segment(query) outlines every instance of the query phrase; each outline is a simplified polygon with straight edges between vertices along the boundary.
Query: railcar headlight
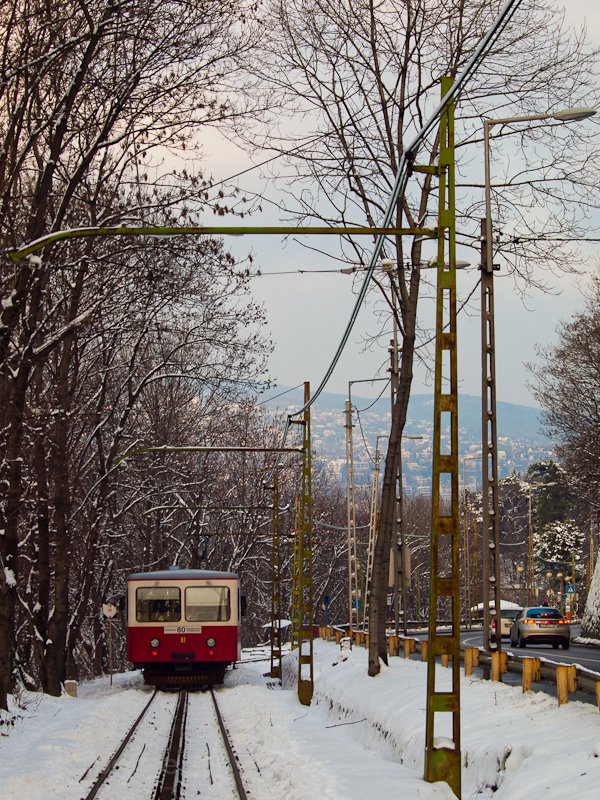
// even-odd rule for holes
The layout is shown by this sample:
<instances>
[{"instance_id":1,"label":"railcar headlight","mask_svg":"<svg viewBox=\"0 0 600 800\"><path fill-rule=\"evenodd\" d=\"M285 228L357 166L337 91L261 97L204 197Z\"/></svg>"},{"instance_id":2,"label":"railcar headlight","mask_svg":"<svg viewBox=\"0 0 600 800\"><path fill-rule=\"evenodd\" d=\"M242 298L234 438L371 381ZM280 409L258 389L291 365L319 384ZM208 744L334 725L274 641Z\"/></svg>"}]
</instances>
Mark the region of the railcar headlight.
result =
<instances>
[{"instance_id":1,"label":"railcar headlight","mask_svg":"<svg viewBox=\"0 0 600 800\"><path fill-rule=\"evenodd\" d=\"M158 648L160 645L160 641L158 638L154 638L150 640L150 644L151 648Z\"/></svg>"},{"instance_id":2,"label":"railcar headlight","mask_svg":"<svg viewBox=\"0 0 600 800\"><path fill-rule=\"evenodd\" d=\"M206 641L206 643L207 647L212 648L214 648L216 645L216 639L212 637L209 637Z\"/></svg>"}]
</instances>

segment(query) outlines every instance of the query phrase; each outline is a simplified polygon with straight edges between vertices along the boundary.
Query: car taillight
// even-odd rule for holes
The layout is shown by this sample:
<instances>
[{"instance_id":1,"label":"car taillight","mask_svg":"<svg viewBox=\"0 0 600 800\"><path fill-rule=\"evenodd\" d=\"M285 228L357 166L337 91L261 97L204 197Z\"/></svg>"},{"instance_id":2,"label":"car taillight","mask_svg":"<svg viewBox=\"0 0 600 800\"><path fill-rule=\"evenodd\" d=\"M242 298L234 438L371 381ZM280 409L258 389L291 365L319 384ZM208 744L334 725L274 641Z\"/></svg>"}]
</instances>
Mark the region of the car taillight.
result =
<instances>
[{"instance_id":1,"label":"car taillight","mask_svg":"<svg viewBox=\"0 0 600 800\"><path fill-rule=\"evenodd\" d=\"M531 619L525 619L524 618L523 623L528 624L536 624L536 621Z\"/></svg>"},{"instance_id":2,"label":"car taillight","mask_svg":"<svg viewBox=\"0 0 600 800\"><path fill-rule=\"evenodd\" d=\"M561 620L563 619L559 620L558 619L558 624L568 624L568 621L566 620Z\"/></svg>"},{"instance_id":3,"label":"car taillight","mask_svg":"<svg viewBox=\"0 0 600 800\"><path fill-rule=\"evenodd\" d=\"M155 657L158 656L158 651L156 650L152 650L151 653L151 655Z\"/></svg>"},{"instance_id":4,"label":"car taillight","mask_svg":"<svg viewBox=\"0 0 600 800\"><path fill-rule=\"evenodd\" d=\"M496 626L496 620L493 620L492 623L492 629L495 630Z\"/></svg>"}]
</instances>

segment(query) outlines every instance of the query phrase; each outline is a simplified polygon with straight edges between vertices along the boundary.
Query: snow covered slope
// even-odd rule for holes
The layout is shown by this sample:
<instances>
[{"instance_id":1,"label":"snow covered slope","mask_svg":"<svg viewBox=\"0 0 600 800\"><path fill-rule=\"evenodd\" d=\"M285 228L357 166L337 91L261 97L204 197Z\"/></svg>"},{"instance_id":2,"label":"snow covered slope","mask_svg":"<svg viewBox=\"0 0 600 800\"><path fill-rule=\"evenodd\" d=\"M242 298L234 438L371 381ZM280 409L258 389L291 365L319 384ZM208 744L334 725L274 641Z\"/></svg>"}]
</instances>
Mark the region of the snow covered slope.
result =
<instances>
[{"instance_id":1,"label":"snow covered slope","mask_svg":"<svg viewBox=\"0 0 600 800\"><path fill-rule=\"evenodd\" d=\"M293 690L281 687L264 675L268 662L248 663L229 673L218 697L225 723L229 730L249 793L256 800L376 800L395 796L404 800L451 800L453 795L445 784L430 785L422 782L426 665L394 657L376 680L367 676L367 657L364 649L356 649L343 661L337 646L318 640L315 644L315 695L310 709L300 705ZM600 716L593 706L573 702L559 709L554 698L471 677L462 680L463 799L495 797L499 800L563 800L568 796L583 800L598 800L600 781ZM79 686L79 699L24 695L22 708L14 708L15 725L0 725L0 783L3 800L79 800L87 791L150 695L136 672L118 676L112 689L104 678ZM131 743L133 764L147 747L136 774L128 784L127 796L141 800L151 795L150 766L143 759L163 741L165 734L158 718L152 734ZM184 797L197 797L207 757L201 748L188 748L187 760L195 763L188 775ZM207 722L195 715L192 695L187 725L198 728ZM161 699L160 716L168 715L171 695ZM450 671L439 669L440 686L450 681ZM293 672L294 655L289 654L286 674ZM109 786L99 798L111 798Z\"/></svg>"}]
</instances>

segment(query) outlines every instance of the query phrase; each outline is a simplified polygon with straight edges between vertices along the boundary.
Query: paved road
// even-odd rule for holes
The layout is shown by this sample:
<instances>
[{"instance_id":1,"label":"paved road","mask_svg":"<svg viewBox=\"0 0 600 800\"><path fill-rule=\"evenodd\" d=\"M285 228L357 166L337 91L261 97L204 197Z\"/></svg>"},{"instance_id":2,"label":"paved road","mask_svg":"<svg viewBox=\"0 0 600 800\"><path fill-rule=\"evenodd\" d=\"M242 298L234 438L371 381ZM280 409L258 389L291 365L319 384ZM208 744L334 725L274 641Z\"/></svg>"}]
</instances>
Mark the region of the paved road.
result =
<instances>
[{"instance_id":1,"label":"paved road","mask_svg":"<svg viewBox=\"0 0 600 800\"><path fill-rule=\"evenodd\" d=\"M513 653L514 655L542 657L548 660L560 663L578 664L588 669L600 672L600 648L596 648L580 646L571 643L570 649L566 651L562 649L554 650L551 645L541 645L537 646L529 645L524 649L511 647L508 639L503 639L502 646L503 651ZM481 630L472 632L462 632L461 637L461 645L469 647L483 646L483 638ZM573 624L571 628L571 638L576 637L579 633L580 626Z\"/></svg>"}]
</instances>

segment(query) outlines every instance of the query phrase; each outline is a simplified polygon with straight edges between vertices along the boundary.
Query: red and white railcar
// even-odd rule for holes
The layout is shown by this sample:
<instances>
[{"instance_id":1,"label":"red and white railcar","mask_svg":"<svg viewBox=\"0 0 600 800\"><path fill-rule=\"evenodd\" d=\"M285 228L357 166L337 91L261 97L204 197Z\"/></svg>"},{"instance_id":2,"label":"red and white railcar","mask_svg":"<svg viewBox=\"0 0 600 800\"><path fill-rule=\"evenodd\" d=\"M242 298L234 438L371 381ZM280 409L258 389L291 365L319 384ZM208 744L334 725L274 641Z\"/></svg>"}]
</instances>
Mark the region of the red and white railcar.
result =
<instances>
[{"instance_id":1,"label":"red and white railcar","mask_svg":"<svg viewBox=\"0 0 600 800\"><path fill-rule=\"evenodd\" d=\"M172 567L163 571L131 574L128 578L127 612L128 632L128 658L136 668L143 670L145 682L152 685L211 685L223 682L226 668L241 657L240 619L242 615L242 599L239 594L239 581L237 575L223 572L199 570L187 570Z\"/></svg>"}]
</instances>

